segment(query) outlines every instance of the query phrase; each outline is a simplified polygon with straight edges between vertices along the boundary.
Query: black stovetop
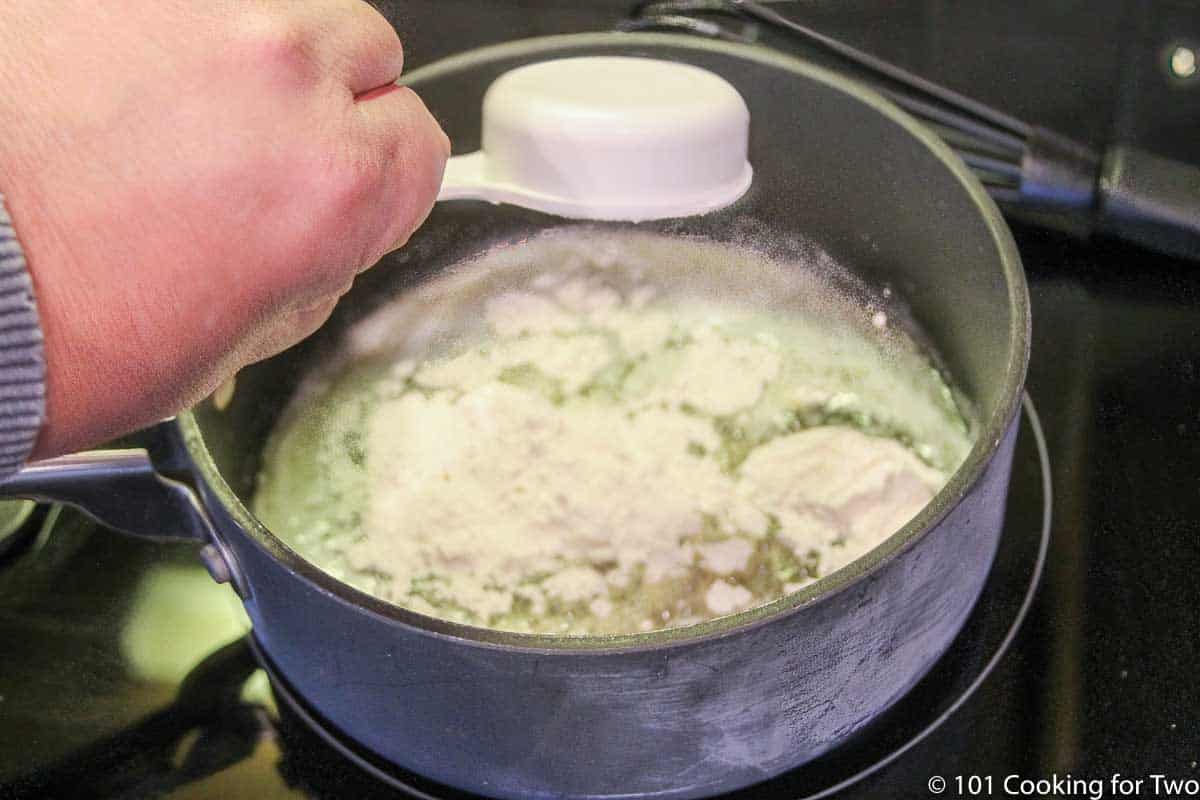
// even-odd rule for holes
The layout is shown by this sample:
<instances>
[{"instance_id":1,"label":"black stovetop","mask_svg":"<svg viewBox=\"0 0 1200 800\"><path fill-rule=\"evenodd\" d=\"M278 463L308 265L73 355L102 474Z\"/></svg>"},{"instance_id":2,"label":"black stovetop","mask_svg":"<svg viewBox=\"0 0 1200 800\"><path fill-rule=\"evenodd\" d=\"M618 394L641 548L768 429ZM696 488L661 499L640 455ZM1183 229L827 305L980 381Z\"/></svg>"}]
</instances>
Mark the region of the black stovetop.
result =
<instances>
[{"instance_id":1,"label":"black stovetop","mask_svg":"<svg viewBox=\"0 0 1200 800\"><path fill-rule=\"evenodd\" d=\"M999 798L1005 776L1101 778L1111 798L1110 776L1200 778L1200 407L1200 264L1174 261L1112 242L1081 243L1062 236L1019 227L1016 232L1031 286L1035 332L1028 389L1046 432L1054 493L1052 534L1041 580L1025 618L993 667L988 664L1019 614L1036 562L1042 507L1040 464L1028 424L1021 431L1004 550L981 610L947 660L878 727L836 759L740 795L747 798L797 798L903 749L892 761L837 797L929 797L928 782L936 774L952 780L944 796L956 797L954 776L991 776ZM41 512L24 553L0 566L0 797L27 796L238 798L404 796L386 788L289 719L286 704L275 704L244 640L245 623L232 592L210 582L187 545L144 543L101 530L69 512ZM919 741L913 741L950 709L954 712ZM412 778L429 796L442 793ZM979 686L956 707L978 676Z\"/></svg>"}]
</instances>

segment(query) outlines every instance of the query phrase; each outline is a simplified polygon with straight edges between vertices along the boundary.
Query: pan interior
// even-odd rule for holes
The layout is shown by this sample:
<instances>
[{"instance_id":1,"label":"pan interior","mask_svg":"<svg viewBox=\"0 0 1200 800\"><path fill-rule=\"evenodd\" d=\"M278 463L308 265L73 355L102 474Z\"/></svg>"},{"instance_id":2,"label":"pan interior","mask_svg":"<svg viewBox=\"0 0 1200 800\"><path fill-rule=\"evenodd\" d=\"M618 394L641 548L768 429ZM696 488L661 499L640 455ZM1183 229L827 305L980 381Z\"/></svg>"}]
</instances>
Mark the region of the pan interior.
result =
<instances>
[{"instance_id":1,"label":"pan interior","mask_svg":"<svg viewBox=\"0 0 1200 800\"><path fill-rule=\"evenodd\" d=\"M686 625L786 595L862 554L901 525L916 509L873 534L796 533L795 525L812 525L764 508L742 529L747 513L694 494L696 528L673 544L690 566L661 581L647 579L662 551L627 572L629 531L707 479L719 491L778 451L804 436L869 434L870 446L902 449L933 493L962 462L971 444L971 412L962 397L952 392L900 299L887 287L870 287L812 245L792 246L786 259L743 244L590 226L560 229L496 247L418 282L343 330L308 367L276 426L255 484L254 512L288 545L338 579L402 606L465 623L527 632L614 633ZM559 560L520 572L521 588L492 586L493 594L451 592L441 569L474 556L471 543L519 551L527 533L503 537L526 512L531 520L609 531L588 547L607 554L585 562ZM636 437L618 457L641 459L623 484L588 472L596 461L589 453L570 480L530 481L540 450L572 436L576 450L601 450L612 436ZM466 452L482 446L484 481L504 481L505 502L466 513L461 508L495 501L452 460L432 487L392 503L385 539L403 542L416 529L426 538L424 547L381 548L377 508L427 480L445 451ZM537 403L547 426L586 413L589 426L611 426L590 438L558 428L541 444L491 437L512 397ZM754 385L752 352L772 351L782 378L759 381L763 389L741 405L721 407L736 385ZM651 319L673 325L643 353L599 321L619 318L636 339ZM560 359L556 371L516 356L495 366L499 348ZM409 427L389 435L377 421L400 410ZM710 330L728 336L726 349L699 350ZM487 398L472 430L461 415L481 397ZM685 379L664 396L658 368ZM542 418L522 418L516 434L535 436ZM548 491L558 492L560 507L533 514ZM377 442L397 436L426 442L397 441L391 461ZM505 463L508 450L523 449L529 464ZM507 326L510 338L501 343L487 338L496 325ZM860 457L864 469L877 468L883 450ZM443 413L458 414L441 430L427 429ZM600 355L590 371L577 369L588 353ZM616 431L636 413L641 429ZM422 567L391 570L397 558ZM650 451L671 446L669 458Z\"/></svg>"}]
</instances>

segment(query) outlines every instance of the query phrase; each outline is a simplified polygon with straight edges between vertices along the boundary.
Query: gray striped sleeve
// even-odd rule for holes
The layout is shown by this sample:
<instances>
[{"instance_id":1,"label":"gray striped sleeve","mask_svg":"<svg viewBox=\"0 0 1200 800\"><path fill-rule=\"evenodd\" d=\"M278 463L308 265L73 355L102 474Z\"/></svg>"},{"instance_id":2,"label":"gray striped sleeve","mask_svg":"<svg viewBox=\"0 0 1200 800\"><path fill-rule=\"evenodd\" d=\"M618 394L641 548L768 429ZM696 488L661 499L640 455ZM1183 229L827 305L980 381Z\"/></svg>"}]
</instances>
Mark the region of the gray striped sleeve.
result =
<instances>
[{"instance_id":1,"label":"gray striped sleeve","mask_svg":"<svg viewBox=\"0 0 1200 800\"><path fill-rule=\"evenodd\" d=\"M14 472L26 461L35 443L45 413L45 365L42 333L35 303L32 283L20 245L0 194L0 478Z\"/></svg>"}]
</instances>

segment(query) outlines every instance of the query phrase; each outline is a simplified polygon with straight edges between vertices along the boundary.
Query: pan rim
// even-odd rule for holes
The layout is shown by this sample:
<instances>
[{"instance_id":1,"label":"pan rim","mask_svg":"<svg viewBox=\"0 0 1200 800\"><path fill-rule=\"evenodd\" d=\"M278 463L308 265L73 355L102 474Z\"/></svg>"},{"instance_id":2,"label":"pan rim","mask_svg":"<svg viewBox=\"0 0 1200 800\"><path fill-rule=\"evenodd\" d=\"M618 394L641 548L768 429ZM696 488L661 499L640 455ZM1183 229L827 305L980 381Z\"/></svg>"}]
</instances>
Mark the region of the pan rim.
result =
<instances>
[{"instance_id":1,"label":"pan rim","mask_svg":"<svg viewBox=\"0 0 1200 800\"><path fill-rule=\"evenodd\" d=\"M979 435L963 463L918 515L858 559L793 593L748 610L683 627L635 633L607 635L568 635L512 632L464 624L425 615L365 593L329 575L280 540L253 515L220 474L204 442L200 428L191 410L180 414L176 422L199 474L215 499L257 547L330 598L425 635L457 641L465 645L542 655L631 653L696 645L709 640L738 635L827 601L866 580L917 543L955 508L979 482L994 458L1019 408L1030 353L1031 311L1023 266L1008 226L982 184L950 148L922 124L872 90L834 72L790 56L745 45L657 33L588 33L529 38L468 51L417 69L401 83L418 83L476 63L540 53L547 58L568 57L577 51L619 45L631 51L637 47L669 47L719 53L784 69L847 94L878 112L923 144L959 182L985 223L999 257L1009 305L1008 356L1003 378L1003 400L980 424Z\"/></svg>"}]
</instances>

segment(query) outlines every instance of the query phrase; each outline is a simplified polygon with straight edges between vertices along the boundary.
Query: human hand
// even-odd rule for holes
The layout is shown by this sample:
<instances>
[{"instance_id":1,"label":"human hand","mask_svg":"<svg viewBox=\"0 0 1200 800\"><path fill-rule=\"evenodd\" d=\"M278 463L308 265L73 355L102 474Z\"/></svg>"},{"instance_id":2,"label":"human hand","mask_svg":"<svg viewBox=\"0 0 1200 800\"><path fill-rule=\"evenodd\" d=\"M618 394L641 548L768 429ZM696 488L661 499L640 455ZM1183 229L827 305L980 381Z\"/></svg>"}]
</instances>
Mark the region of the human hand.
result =
<instances>
[{"instance_id":1,"label":"human hand","mask_svg":"<svg viewBox=\"0 0 1200 800\"><path fill-rule=\"evenodd\" d=\"M402 67L402 47L389 23L362 0L128 0L102 4L86 0L5 0L0 37L0 187L27 256L44 333L47 364L47 418L34 453L38 458L79 449L162 419L202 399L238 368L282 350L318 328L358 272L405 242L427 216L438 190L450 143L414 92L393 85Z\"/></svg>"}]
</instances>

